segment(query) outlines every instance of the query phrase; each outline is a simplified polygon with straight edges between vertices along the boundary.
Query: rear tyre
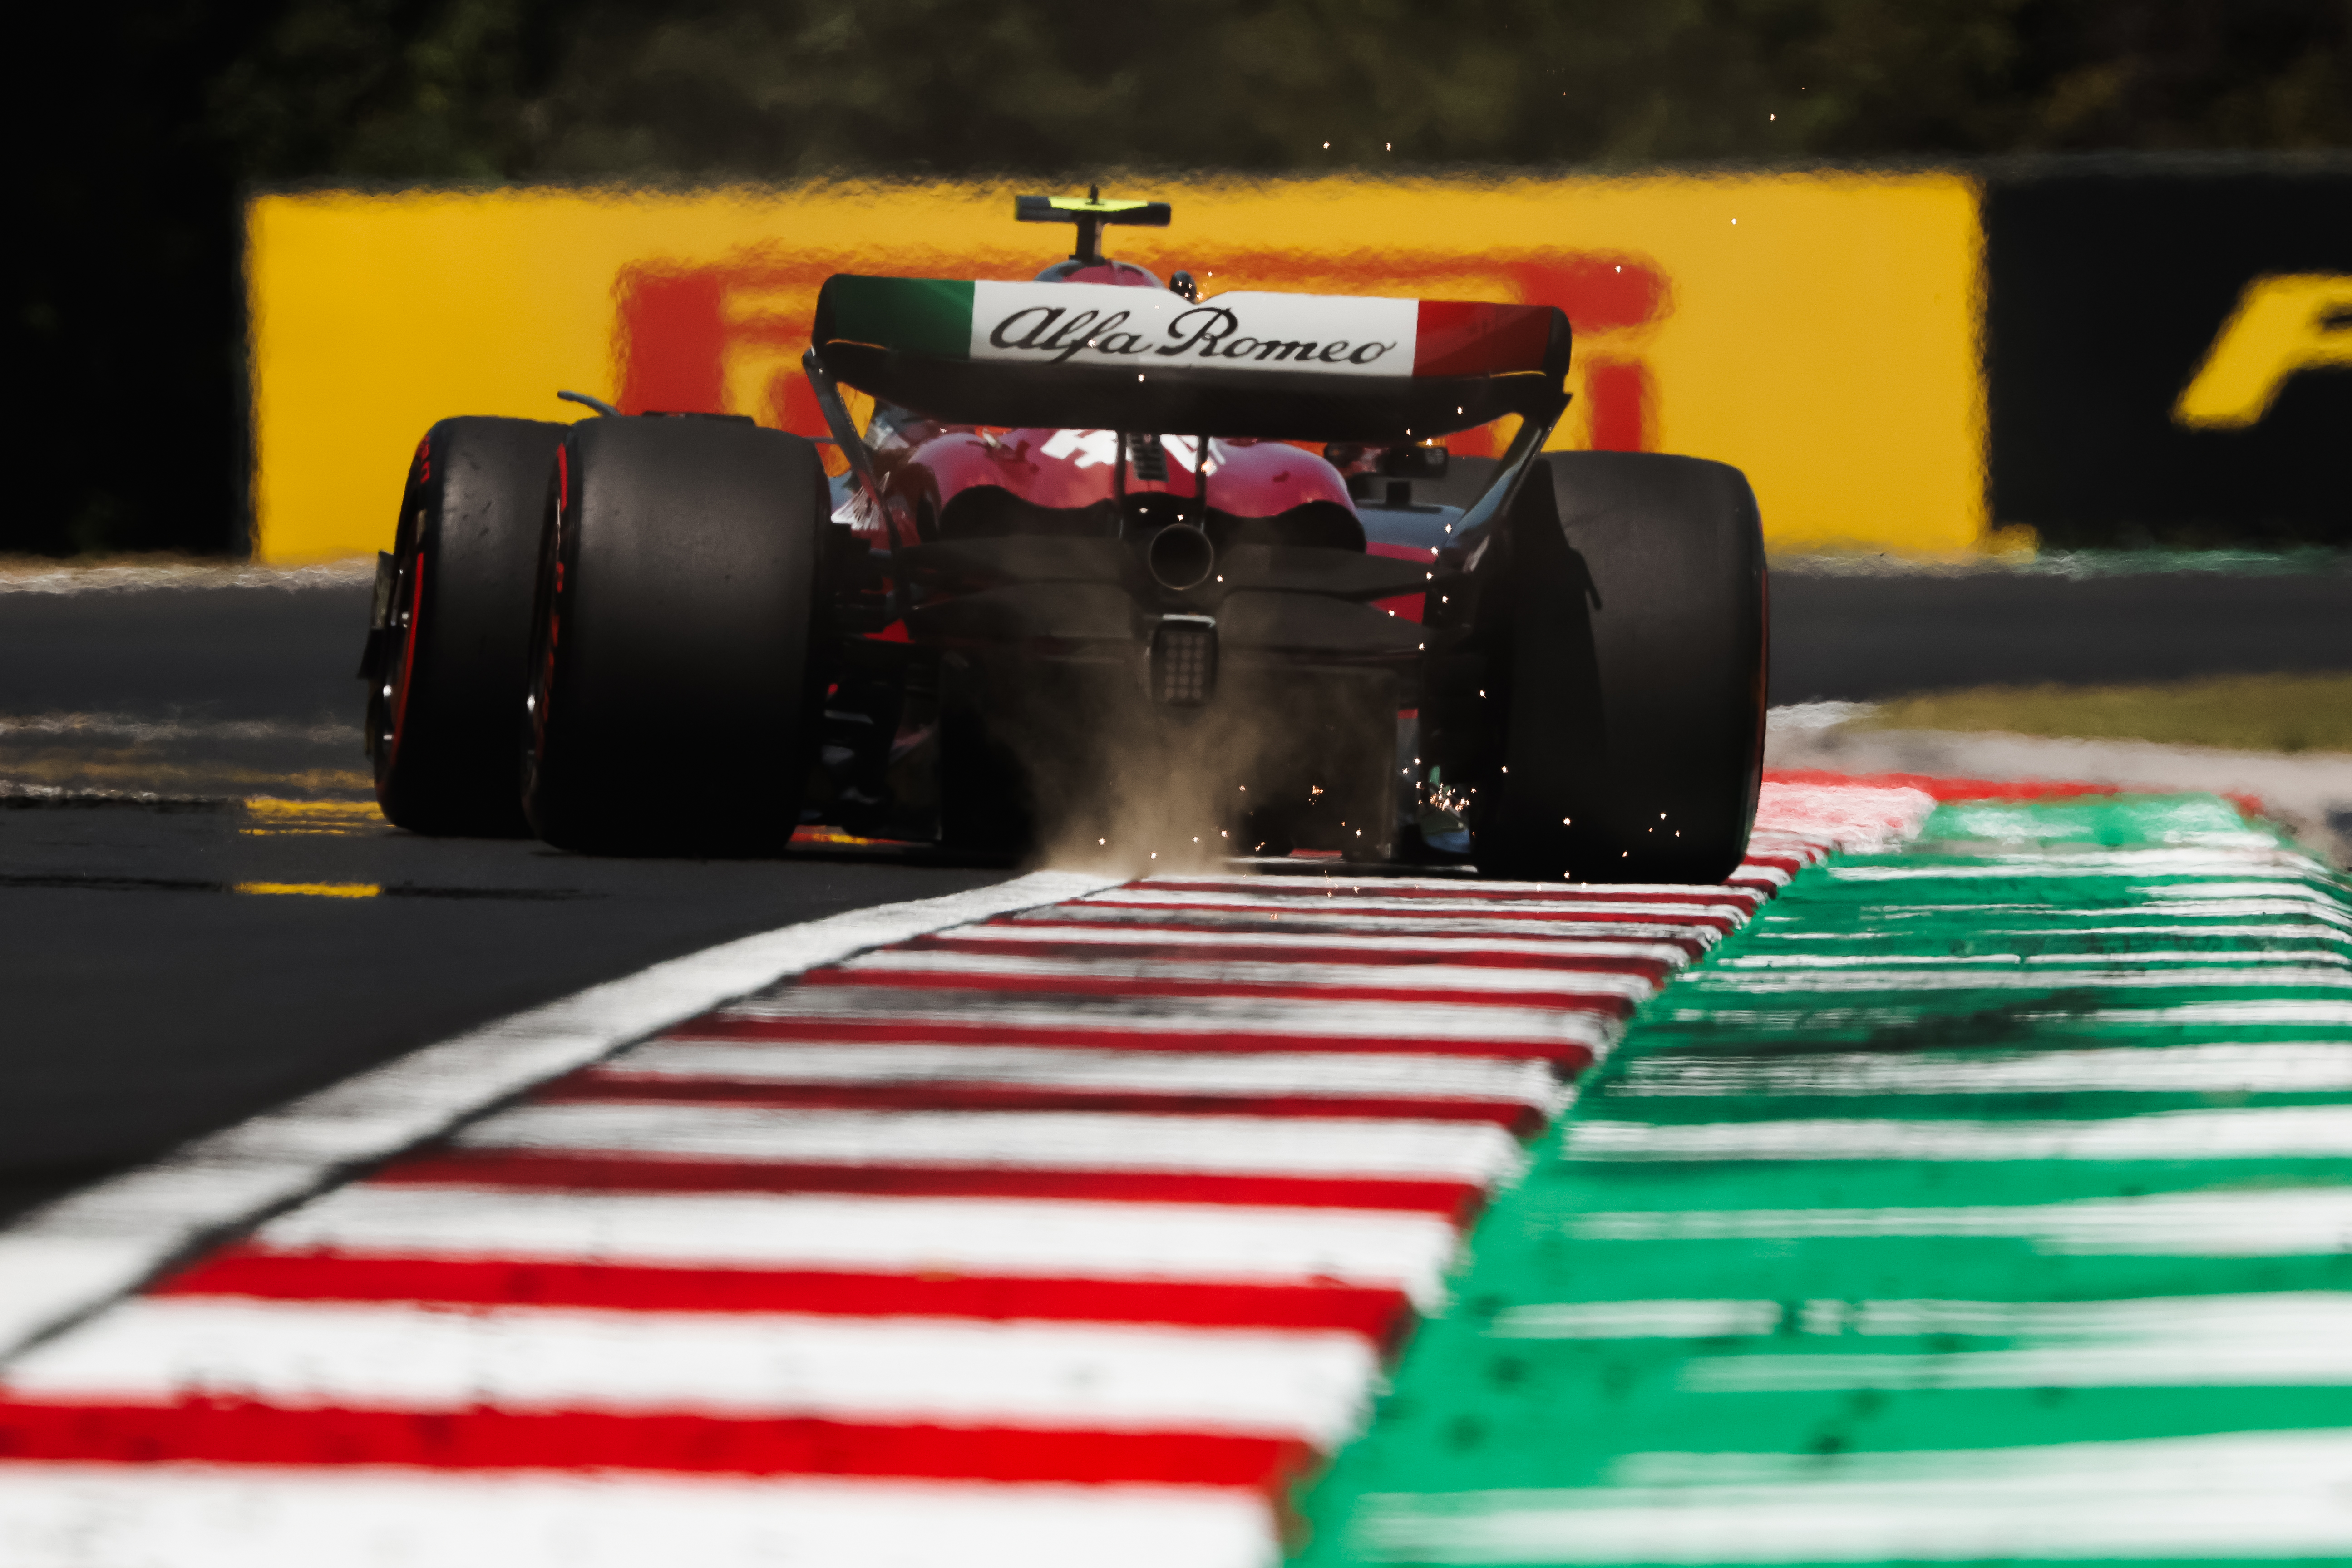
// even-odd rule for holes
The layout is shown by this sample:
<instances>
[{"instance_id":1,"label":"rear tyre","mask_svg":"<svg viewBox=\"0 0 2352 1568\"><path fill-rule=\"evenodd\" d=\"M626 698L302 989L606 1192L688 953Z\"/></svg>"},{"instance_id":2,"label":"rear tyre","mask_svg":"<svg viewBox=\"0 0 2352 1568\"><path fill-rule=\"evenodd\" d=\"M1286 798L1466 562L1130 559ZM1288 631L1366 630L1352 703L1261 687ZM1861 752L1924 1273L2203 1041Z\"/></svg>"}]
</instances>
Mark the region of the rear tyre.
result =
<instances>
[{"instance_id":1,"label":"rear tyre","mask_svg":"<svg viewBox=\"0 0 2352 1568\"><path fill-rule=\"evenodd\" d=\"M817 724L815 635L819 551L829 509L824 472L812 442L734 419L599 418L572 426L559 458L557 493L543 536L533 633L523 795L532 828L558 847L600 853L740 855L779 852L791 839Z\"/></svg>"},{"instance_id":2,"label":"rear tyre","mask_svg":"<svg viewBox=\"0 0 2352 1568\"><path fill-rule=\"evenodd\" d=\"M526 679L539 536L562 425L509 418L464 417L441 421L429 430L412 461L394 545L380 583L381 605L361 673L369 681L366 732L380 806L391 822L421 834L518 837L527 832L512 760Z\"/></svg>"},{"instance_id":3,"label":"rear tyre","mask_svg":"<svg viewBox=\"0 0 2352 1568\"><path fill-rule=\"evenodd\" d=\"M1538 880L1720 882L1739 864L1752 826L1761 774L1768 632L1767 587L1758 506L1743 475L1724 464L1655 454L1598 452L1549 455L1528 479L1501 541L1478 571L1479 634L1488 651L1487 710L1502 715L1472 814L1474 856L1484 876Z\"/></svg>"}]
</instances>

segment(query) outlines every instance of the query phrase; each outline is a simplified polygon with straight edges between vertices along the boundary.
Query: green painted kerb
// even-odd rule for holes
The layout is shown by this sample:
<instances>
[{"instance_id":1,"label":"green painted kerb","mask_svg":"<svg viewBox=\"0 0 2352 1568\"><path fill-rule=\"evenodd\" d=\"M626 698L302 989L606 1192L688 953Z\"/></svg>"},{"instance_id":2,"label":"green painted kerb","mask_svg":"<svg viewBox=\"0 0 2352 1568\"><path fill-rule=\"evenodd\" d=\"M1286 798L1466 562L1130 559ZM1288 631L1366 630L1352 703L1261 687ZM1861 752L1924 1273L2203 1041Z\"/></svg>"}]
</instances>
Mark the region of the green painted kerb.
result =
<instances>
[{"instance_id":1,"label":"green painted kerb","mask_svg":"<svg viewBox=\"0 0 2352 1568\"><path fill-rule=\"evenodd\" d=\"M962 359L968 357L975 285L967 280L900 279L837 275L827 280L823 292L824 331L830 339L870 344L912 353Z\"/></svg>"},{"instance_id":2,"label":"green painted kerb","mask_svg":"<svg viewBox=\"0 0 2352 1568\"><path fill-rule=\"evenodd\" d=\"M2338 1563L2352 1562L2352 901L2341 881L2210 796L1947 805L1910 848L1808 868L1749 925L1647 1005L1523 1181L1480 1225L1449 1310L1416 1335L1370 1429L1300 1500L1295 1564Z\"/></svg>"},{"instance_id":3,"label":"green painted kerb","mask_svg":"<svg viewBox=\"0 0 2352 1568\"><path fill-rule=\"evenodd\" d=\"M1923 827L1920 841L1930 845L1945 840L2021 841L2049 845L2091 843L2111 846L2189 844L2210 847L2280 842L2275 836L2248 826L2231 804L2209 794L2155 795L2079 796L2054 802L1966 801L1939 805Z\"/></svg>"}]
</instances>

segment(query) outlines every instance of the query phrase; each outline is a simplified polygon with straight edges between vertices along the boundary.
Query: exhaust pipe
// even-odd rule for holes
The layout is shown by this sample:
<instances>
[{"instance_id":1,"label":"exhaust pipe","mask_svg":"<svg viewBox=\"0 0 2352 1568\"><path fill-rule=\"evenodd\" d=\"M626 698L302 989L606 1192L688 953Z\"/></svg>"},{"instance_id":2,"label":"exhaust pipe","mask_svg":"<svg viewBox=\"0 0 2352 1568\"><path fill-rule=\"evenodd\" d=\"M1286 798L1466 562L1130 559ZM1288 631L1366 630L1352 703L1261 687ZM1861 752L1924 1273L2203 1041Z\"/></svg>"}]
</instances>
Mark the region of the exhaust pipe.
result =
<instances>
[{"instance_id":1,"label":"exhaust pipe","mask_svg":"<svg viewBox=\"0 0 2352 1568\"><path fill-rule=\"evenodd\" d=\"M1214 547L1202 530L1189 523L1171 523L1160 529L1150 541L1144 552L1146 566L1154 579L1163 587L1172 591L1188 590L1208 580L1216 562Z\"/></svg>"}]
</instances>

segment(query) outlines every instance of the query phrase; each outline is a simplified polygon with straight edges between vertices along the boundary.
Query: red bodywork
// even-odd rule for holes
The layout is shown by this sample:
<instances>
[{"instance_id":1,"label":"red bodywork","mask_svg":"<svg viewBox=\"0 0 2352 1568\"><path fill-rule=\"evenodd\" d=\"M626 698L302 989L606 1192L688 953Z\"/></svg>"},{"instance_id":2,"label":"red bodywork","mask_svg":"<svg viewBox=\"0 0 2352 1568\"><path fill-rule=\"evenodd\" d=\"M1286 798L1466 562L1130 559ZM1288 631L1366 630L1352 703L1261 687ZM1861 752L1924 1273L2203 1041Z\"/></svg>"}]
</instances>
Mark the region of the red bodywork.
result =
<instances>
[{"instance_id":1,"label":"red bodywork","mask_svg":"<svg viewBox=\"0 0 2352 1568\"><path fill-rule=\"evenodd\" d=\"M887 498L906 502L905 524L917 530L900 542L912 544L965 490L992 486L1042 509L1075 510L1114 500L1119 493L1113 432L1024 429L995 432L922 423L877 449ZM1288 443L1215 439L1211 442L1210 502L1218 512L1248 519L1271 518L1317 500L1350 508L1346 481L1333 466L1317 454ZM1165 480L1141 479L1130 465L1124 493L1129 497L1160 494L1192 502L1199 494L1190 437L1168 437Z\"/></svg>"},{"instance_id":2,"label":"red bodywork","mask_svg":"<svg viewBox=\"0 0 2352 1568\"><path fill-rule=\"evenodd\" d=\"M1130 466L1122 492L1118 471L1116 437L1111 431L1023 428L1000 431L910 420L876 443L875 458L902 545L937 537L938 523L959 495L992 486L1034 507L1071 511L1114 501L1119 496L1163 494L1181 502L1195 501L1199 493L1194 458L1195 436L1168 434L1165 479L1145 479ZM1353 511L1345 479L1336 468L1313 450L1284 442L1215 438L1211 441L1210 502L1215 511L1239 519L1269 519L1318 501ZM1129 263L1109 260L1071 269L1051 268L1048 275L1063 281L1161 289L1161 280L1146 269ZM877 529L868 529L875 545L885 543Z\"/></svg>"}]
</instances>

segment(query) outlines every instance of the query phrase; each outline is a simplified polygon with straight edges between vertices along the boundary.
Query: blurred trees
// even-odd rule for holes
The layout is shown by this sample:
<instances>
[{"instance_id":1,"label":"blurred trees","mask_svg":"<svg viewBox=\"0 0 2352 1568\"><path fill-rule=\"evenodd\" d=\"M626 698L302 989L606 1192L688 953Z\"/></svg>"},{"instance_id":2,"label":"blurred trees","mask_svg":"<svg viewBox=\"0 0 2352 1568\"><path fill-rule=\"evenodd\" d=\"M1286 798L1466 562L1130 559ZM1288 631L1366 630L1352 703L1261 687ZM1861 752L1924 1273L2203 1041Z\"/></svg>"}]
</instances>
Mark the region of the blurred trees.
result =
<instances>
[{"instance_id":1,"label":"blurred trees","mask_svg":"<svg viewBox=\"0 0 2352 1568\"><path fill-rule=\"evenodd\" d=\"M1111 168L1379 173L1480 163L1621 168L1664 161L1954 158L2032 151L2352 146L2352 0L1201 0L1085 5L1055 0L125 0L48 16L49 47L16 57L28 89L12 102L30 196L11 313L10 395L37 460L0 515L0 549L241 548L245 462L236 203L251 184L627 178L789 180L829 173L1083 175Z\"/></svg>"},{"instance_id":2,"label":"blurred trees","mask_svg":"<svg viewBox=\"0 0 2352 1568\"><path fill-rule=\"evenodd\" d=\"M1073 4L1068 0L281 0L210 89L209 124L258 177L795 176L834 172L1069 172L1108 166L1311 170L1450 163L1632 164L1671 160L1969 155L2039 150L2321 147L2352 144L2352 5L2341 0L1188 0L1188 4Z\"/></svg>"}]
</instances>

